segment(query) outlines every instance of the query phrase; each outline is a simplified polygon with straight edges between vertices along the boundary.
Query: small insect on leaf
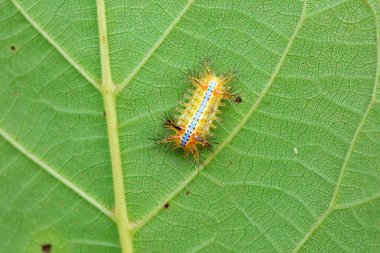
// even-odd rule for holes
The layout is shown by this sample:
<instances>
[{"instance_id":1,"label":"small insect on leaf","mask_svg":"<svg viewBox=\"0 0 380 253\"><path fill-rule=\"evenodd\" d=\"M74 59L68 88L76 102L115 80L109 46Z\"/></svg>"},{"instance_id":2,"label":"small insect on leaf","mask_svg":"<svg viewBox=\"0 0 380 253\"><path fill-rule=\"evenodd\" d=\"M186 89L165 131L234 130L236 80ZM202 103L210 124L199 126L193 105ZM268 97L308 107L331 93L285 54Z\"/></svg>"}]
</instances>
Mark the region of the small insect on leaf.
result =
<instances>
[{"instance_id":1,"label":"small insect on leaf","mask_svg":"<svg viewBox=\"0 0 380 253\"><path fill-rule=\"evenodd\" d=\"M216 127L213 122L219 119L216 114L220 113L219 107L224 105L221 101L224 99L239 103L243 102L240 96L231 93L231 89L227 84L233 79L233 75L227 75L225 74L218 76L211 70L210 66L206 63L204 67L204 71L198 76L192 75L188 75L190 81L194 84L195 88L188 97L188 101L182 104L184 108L177 108L181 115L174 117L166 115L164 126L169 129L173 130L175 134L163 139L158 143L171 143L176 147L180 147L184 150L186 155L192 154L196 162L199 162L199 155L198 146L205 148L210 148L213 146L207 138L211 136L210 129Z\"/></svg>"}]
</instances>

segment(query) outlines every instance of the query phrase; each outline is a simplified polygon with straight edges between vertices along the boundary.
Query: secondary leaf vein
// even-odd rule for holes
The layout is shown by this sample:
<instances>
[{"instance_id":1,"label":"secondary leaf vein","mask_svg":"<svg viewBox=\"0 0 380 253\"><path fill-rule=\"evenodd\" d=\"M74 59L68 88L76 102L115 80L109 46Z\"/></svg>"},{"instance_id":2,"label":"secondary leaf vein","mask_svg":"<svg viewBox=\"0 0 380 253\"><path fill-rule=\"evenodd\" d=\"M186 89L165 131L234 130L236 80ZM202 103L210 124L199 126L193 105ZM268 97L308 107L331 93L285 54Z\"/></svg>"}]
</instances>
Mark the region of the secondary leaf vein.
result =
<instances>
[{"instance_id":1,"label":"secondary leaf vein","mask_svg":"<svg viewBox=\"0 0 380 253\"><path fill-rule=\"evenodd\" d=\"M307 0L305 0L299 20L293 33L283 53L265 86L255 102L247 114L240 123L230 134L206 160L202 166L197 170L193 172L172 192L157 206L153 210L135 224L134 231L136 231L143 227L148 222L157 214L163 209L164 205L172 199L186 187L223 149L238 133L244 126L252 115L257 109L261 103L277 77L288 53L293 44L302 25L306 15L306 10Z\"/></svg>"},{"instance_id":2,"label":"secondary leaf vein","mask_svg":"<svg viewBox=\"0 0 380 253\"><path fill-rule=\"evenodd\" d=\"M376 29L377 43L377 66L373 88L371 98L367 108L362 117L356 130L354 134L351 142L348 149L344 160L342 166L333 195L328 208L326 210L311 227L306 233L305 235L296 246L292 252L299 252L303 246L311 237L315 232L334 210L342 209L338 206L336 206L336 201L338 196L339 190L343 180L345 172L356 144L368 116L373 107L376 103L377 98L376 98L379 80L380 78L380 31L377 25L378 20L375 11L371 8L373 12Z\"/></svg>"},{"instance_id":3,"label":"secondary leaf vein","mask_svg":"<svg viewBox=\"0 0 380 253\"><path fill-rule=\"evenodd\" d=\"M142 68L145 64L152 56L175 27L188 10L192 4L193 4L194 0L189 0L185 6L175 19L173 21L154 45L142 60L133 70L127 78L118 86L117 91L118 92L122 91L138 73Z\"/></svg>"},{"instance_id":4,"label":"secondary leaf vein","mask_svg":"<svg viewBox=\"0 0 380 253\"><path fill-rule=\"evenodd\" d=\"M39 33L57 50L79 73L88 81L98 90L100 91L100 89L99 85L82 67L65 51L55 42L49 34L42 29L39 25L16 0L11 0L14 5L20 12Z\"/></svg>"},{"instance_id":5,"label":"secondary leaf vein","mask_svg":"<svg viewBox=\"0 0 380 253\"><path fill-rule=\"evenodd\" d=\"M0 128L0 135L10 144L29 159L39 166L52 176L70 189L72 190L88 202L99 210L104 214L113 220L114 219L111 210L105 207L87 193L81 189L72 182L67 179L63 176L58 173L57 171L34 154L16 140L5 131Z\"/></svg>"}]
</instances>

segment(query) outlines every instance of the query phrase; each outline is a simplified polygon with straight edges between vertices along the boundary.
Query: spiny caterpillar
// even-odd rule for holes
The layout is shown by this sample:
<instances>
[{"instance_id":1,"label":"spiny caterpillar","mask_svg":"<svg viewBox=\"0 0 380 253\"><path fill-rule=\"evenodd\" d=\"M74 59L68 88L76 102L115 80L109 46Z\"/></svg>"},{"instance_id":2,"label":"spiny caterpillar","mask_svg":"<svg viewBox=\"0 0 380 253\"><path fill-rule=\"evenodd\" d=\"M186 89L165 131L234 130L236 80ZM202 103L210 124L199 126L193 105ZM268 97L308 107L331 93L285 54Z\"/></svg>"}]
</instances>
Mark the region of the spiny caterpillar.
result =
<instances>
[{"instance_id":1,"label":"spiny caterpillar","mask_svg":"<svg viewBox=\"0 0 380 253\"><path fill-rule=\"evenodd\" d=\"M226 99L238 103L242 102L242 97L232 94L231 88L226 85L232 80L233 75L224 75L218 76L211 70L210 66L206 62L204 72L198 76L188 75L191 82L195 85L196 89L192 92L192 96L184 96L188 99L188 103L180 103L185 108L181 109L176 109L182 114L175 117L175 121L173 117L166 116L164 126L169 129L173 130L175 132L172 136L162 139L159 143L173 143L176 148L182 147L187 155L191 153L197 163L199 161L198 145L205 148L213 147L207 137L212 135L210 132L210 128L217 128L213 123L214 120L219 120L216 114L220 113L219 107L224 105L221 100Z\"/></svg>"}]
</instances>

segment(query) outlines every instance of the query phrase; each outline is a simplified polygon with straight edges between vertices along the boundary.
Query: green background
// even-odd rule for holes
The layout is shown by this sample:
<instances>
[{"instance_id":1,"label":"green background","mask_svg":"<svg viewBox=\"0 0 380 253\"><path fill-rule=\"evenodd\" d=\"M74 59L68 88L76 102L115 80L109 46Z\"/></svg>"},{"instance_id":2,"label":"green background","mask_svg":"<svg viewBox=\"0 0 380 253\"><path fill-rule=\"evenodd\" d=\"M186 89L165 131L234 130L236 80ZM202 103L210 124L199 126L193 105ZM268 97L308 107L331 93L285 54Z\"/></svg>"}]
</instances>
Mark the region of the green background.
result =
<instances>
[{"instance_id":1,"label":"green background","mask_svg":"<svg viewBox=\"0 0 380 253\"><path fill-rule=\"evenodd\" d=\"M380 252L380 37L379 4L375 1L354 0L264 1L135 1L107 1L106 10L112 77L115 84L123 87L117 99L117 107L127 206L130 221L141 224L134 234L134 248L138 252ZM101 93L95 87L101 79L96 1L0 0L0 252L41 252L41 244L52 244L52 252L120 252L116 225L107 215L113 207L113 187L106 124ZM165 134L161 118L166 112L173 113L191 85L186 79L186 71L198 69L204 58L209 58L218 74L236 70L238 78L232 85L238 89L244 103L222 107L221 121L214 133L215 149L202 152L202 161L208 161L206 168L198 171L192 160L183 156L182 152L158 148L151 139ZM161 208L169 200L169 208Z\"/></svg>"}]
</instances>

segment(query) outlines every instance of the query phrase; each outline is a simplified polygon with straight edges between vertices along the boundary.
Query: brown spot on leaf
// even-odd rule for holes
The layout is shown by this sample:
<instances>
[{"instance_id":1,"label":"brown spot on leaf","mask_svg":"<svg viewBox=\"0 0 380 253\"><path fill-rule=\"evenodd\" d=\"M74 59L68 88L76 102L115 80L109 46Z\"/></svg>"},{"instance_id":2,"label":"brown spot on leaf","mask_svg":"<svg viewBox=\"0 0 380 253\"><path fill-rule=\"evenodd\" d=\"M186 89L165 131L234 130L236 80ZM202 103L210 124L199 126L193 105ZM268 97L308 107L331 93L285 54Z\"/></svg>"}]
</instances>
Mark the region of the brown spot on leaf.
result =
<instances>
[{"instance_id":1,"label":"brown spot on leaf","mask_svg":"<svg viewBox=\"0 0 380 253\"><path fill-rule=\"evenodd\" d=\"M41 247L42 252L51 252L52 246L51 244L43 244Z\"/></svg>"},{"instance_id":2,"label":"brown spot on leaf","mask_svg":"<svg viewBox=\"0 0 380 253\"><path fill-rule=\"evenodd\" d=\"M240 96L236 96L235 101L237 103L241 103L242 102L242 98Z\"/></svg>"},{"instance_id":3,"label":"brown spot on leaf","mask_svg":"<svg viewBox=\"0 0 380 253\"><path fill-rule=\"evenodd\" d=\"M164 206L165 209L168 209L170 207L169 203L166 203Z\"/></svg>"}]
</instances>

